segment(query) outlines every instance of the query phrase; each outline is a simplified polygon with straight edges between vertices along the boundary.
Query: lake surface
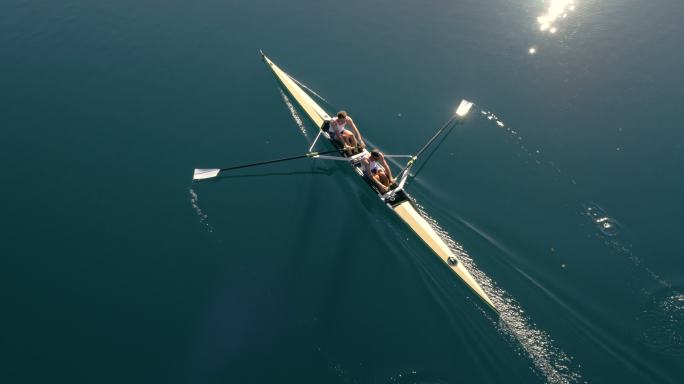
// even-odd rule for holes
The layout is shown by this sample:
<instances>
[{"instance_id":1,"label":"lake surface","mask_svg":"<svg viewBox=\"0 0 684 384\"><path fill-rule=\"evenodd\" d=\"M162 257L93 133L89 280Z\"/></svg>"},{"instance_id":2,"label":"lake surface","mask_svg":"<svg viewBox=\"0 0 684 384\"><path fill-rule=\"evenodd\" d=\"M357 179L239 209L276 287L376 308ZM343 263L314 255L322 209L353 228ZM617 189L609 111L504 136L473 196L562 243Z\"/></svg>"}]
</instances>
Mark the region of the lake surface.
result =
<instances>
[{"instance_id":1,"label":"lake surface","mask_svg":"<svg viewBox=\"0 0 684 384\"><path fill-rule=\"evenodd\" d=\"M0 154L2 193L0 382L11 383L677 383L684 377L684 262L681 249L684 211L684 133L680 114L684 91L684 3L680 0L630 1L288 1L4 1L0 7ZM465 98L477 106L416 169L407 188L502 309L500 318L494 318L462 283L344 165L305 160L237 171L210 182L191 182L193 169L227 166L305 153L316 132L311 123L297 124L274 79L257 54L262 48L278 65L326 99L330 112L346 108L370 142L391 154L414 153Z\"/></svg>"}]
</instances>

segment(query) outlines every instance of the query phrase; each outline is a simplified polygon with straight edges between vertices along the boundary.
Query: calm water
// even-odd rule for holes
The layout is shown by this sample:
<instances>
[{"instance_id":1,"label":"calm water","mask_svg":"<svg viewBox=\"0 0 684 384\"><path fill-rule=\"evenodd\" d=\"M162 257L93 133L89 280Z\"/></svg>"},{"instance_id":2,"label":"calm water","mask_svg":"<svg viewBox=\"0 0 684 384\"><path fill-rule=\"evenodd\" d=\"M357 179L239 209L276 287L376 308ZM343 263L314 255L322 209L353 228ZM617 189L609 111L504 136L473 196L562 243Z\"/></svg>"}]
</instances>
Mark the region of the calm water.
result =
<instances>
[{"instance_id":1,"label":"calm water","mask_svg":"<svg viewBox=\"0 0 684 384\"><path fill-rule=\"evenodd\" d=\"M631 1L312 1L3 1L0 6L0 154L2 193L0 382L18 383L676 383L684 376L684 260L680 246L684 212L684 134L682 130L684 5L681 0ZM298 127L272 76L258 58L258 49L328 100L331 108L347 108L368 138L388 153L413 153L449 115L462 97L476 102L477 110L421 165L408 188L482 282L502 310L501 320L492 318L472 295L344 166L322 162L298 162L236 172L213 182L191 183L192 168L231 165L303 153L313 138L313 126Z\"/></svg>"}]
</instances>

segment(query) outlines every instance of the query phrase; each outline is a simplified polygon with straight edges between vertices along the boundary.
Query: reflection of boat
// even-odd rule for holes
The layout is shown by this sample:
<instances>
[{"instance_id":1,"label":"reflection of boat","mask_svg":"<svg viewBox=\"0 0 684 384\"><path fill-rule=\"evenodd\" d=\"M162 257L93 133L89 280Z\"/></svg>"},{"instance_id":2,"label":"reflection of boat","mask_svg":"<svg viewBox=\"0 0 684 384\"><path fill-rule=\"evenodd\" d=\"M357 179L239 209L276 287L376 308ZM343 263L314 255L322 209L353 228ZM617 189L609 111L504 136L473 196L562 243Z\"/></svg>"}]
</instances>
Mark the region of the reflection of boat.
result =
<instances>
[{"instance_id":1,"label":"reflection of boat","mask_svg":"<svg viewBox=\"0 0 684 384\"><path fill-rule=\"evenodd\" d=\"M496 311L494 304L474 278L427 221L420 215L414 206L412 199L404 192L403 188L408 175L408 170L413 163L417 159L417 155L413 157L407 166L398 176L398 187L384 195L378 191L370 180L364 174L362 165L358 161L369 152L364 149L361 153L347 157L336 158L347 161L363 180L378 193L378 197L404 221L424 242L434 253L440 257L451 270L455 272L458 277L491 308ZM337 142L331 139L326 131L329 125L330 115L320 106L287 74L262 53L263 60L268 66L279 81L309 118L320 130L318 138L322 135L329 140L332 145L338 148ZM473 103L463 100L454 118L465 116Z\"/></svg>"}]
</instances>

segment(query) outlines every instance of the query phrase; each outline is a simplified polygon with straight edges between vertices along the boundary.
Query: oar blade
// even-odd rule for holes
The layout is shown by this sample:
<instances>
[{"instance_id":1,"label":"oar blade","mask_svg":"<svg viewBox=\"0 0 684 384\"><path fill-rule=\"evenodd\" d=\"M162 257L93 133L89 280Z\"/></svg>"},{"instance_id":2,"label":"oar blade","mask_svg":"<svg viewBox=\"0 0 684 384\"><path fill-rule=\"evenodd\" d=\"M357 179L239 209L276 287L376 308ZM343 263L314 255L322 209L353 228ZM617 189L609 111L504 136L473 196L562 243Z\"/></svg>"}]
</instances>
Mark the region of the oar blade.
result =
<instances>
[{"instance_id":1,"label":"oar blade","mask_svg":"<svg viewBox=\"0 0 684 384\"><path fill-rule=\"evenodd\" d=\"M193 176L193 180L200 180L207 179L215 177L219 174L221 170L219 169L195 169L194 172Z\"/></svg>"},{"instance_id":2,"label":"oar blade","mask_svg":"<svg viewBox=\"0 0 684 384\"><path fill-rule=\"evenodd\" d=\"M473 103L463 99L459 105L456 111L456 114L461 117L464 117L469 112L473 105Z\"/></svg>"}]
</instances>

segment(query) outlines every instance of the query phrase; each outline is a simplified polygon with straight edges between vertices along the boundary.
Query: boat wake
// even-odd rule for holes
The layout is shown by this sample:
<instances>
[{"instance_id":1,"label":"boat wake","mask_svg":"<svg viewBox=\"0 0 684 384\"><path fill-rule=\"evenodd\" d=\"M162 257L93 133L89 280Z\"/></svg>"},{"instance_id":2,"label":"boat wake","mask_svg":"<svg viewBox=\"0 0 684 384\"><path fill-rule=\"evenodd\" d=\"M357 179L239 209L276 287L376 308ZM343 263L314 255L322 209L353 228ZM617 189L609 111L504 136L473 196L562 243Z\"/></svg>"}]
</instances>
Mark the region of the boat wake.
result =
<instances>
[{"instance_id":1,"label":"boat wake","mask_svg":"<svg viewBox=\"0 0 684 384\"><path fill-rule=\"evenodd\" d=\"M517 349L529 356L534 366L536 373L545 379L548 383L561 384L579 383L582 377L574 366L573 358L556 346L551 338L545 331L538 329L531 319L512 296L504 290L498 287L485 273L480 270L461 244L455 241L439 224L436 220L429 216L423 208L416 204L420 214L435 230L442 239L476 279L495 305L499 312L499 319L495 318L483 307L478 307L481 311L510 342L512 347Z\"/></svg>"},{"instance_id":2,"label":"boat wake","mask_svg":"<svg viewBox=\"0 0 684 384\"><path fill-rule=\"evenodd\" d=\"M189 189L190 197L190 203L198 217L200 222L206 230L210 233L214 233L214 228L209 224L208 220L208 215L204 213L199 205L197 193L191 188Z\"/></svg>"}]
</instances>

